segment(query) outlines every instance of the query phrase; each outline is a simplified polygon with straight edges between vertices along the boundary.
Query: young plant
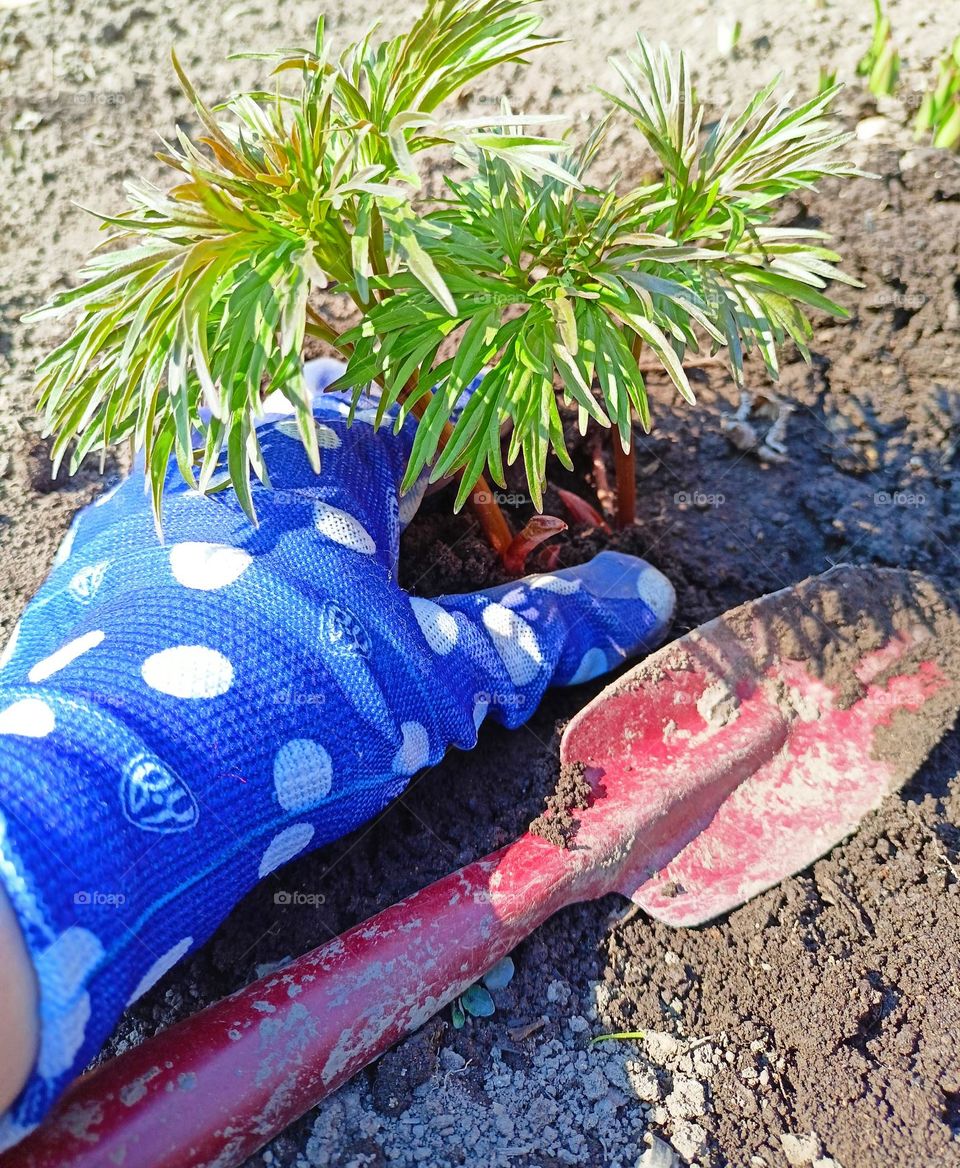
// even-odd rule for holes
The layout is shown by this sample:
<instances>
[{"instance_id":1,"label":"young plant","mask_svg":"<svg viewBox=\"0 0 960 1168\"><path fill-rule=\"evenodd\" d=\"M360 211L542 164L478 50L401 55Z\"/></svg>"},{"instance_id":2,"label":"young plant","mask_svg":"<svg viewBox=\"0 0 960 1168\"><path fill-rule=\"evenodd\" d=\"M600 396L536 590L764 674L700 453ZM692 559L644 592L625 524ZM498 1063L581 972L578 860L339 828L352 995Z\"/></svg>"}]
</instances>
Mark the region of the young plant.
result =
<instances>
[{"instance_id":1,"label":"young plant","mask_svg":"<svg viewBox=\"0 0 960 1168\"><path fill-rule=\"evenodd\" d=\"M640 354L648 349L687 401L693 401L682 360L704 340L727 351L734 378L742 382L743 354L754 346L775 377L778 344L791 338L805 355L812 332L806 309L844 315L822 292L828 279L843 279L819 232L772 224L778 200L827 176L851 173L835 156L845 139L823 120L836 87L796 106L773 98L775 82L704 132L704 110L692 93L686 61L645 44L621 71L626 94L609 99L628 114L663 168L660 180L630 190L606 189L591 182L591 165L603 148L609 113L582 145L535 136L508 107L480 119L451 118L441 107L467 84L503 61L520 61L551 43L538 36L534 0L431 0L408 33L378 44L372 34L335 56L319 23L315 46L273 55L276 91L243 93L211 111L174 64L203 129L196 141L181 132L160 156L180 177L171 191L133 183L126 212L103 218L112 247L88 262L81 284L33 315L80 313L73 333L40 366L40 398L57 463L69 453L72 470L88 453L125 438L144 450L158 523L168 459L202 492L231 483L250 518L265 471L255 427L264 395L278 388L295 408L302 440L316 463L318 454L300 356L306 334L322 339L347 362L337 388L360 394L371 381L381 389L378 422L418 419L405 490L427 469L432 480L459 474L456 508L470 501L493 546L516 565L544 532L512 534L483 478L505 485L504 466L522 458L533 503L541 509L549 453L569 468L559 402L576 407L582 432L591 422L614 433L621 523L634 518L633 423L652 424ZM437 199L423 196L418 161L426 150L447 152L466 170ZM357 323L341 332L309 298L315 288L347 298ZM464 409L456 410L465 389L483 376Z\"/></svg>"},{"instance_id":2,"label":"young plant","mask_svg":"<svg viewBox=\"0 0 960 1168\"><path fill-rule=\"evenodd\" d=\"M661 276L685 289L688 299L673 300L665 316L672 345L681 361L688 347L697 350L697 325L726 353L735 383L742 388L744 354L756 347L771 378L779 377L777 347L790 338L807 361L813 329L805 309L812 308L840 318L848 314L822 293L829 279L856 284L835 266L841 257L822 245L823 232L771 223L779 202L793 191L810 189L825 176L852 176L857 170L836 159L837 150L851 138L830 125L825 116L840 86L830 86L794 108L788 96L776 100L777 78L755 94L738 115L725 114L703 135L705 108L693 95L683 52L675 59L663 48L655 55L639 36L639 51L620 72L628 96L611 99L629 113L663 169L662 181L627 198L641 201L641 228L669 239L681 258ZM633 289L645 289L653 306L665 309L669 298L661 277L639 259L638 270L625 278ZM633 447L622 442L625 459L616 459L618 496L635 476ZM631 352L638 358L644 337L634 333ZM620 506L620 523L634 518ZM680 391L692 398L687 384Z\"/></svg>"},{"instance_id":3,"label":"young plant","mask_svg":"<svg viewBox=\"0 0 960 1168\"><path fill-rule=\"evenodd\" d=\"M866 78L867 87L875 97L891 96L895 91L899 79L901 59L892 37L892 26L889 16L883 11L882 0L874 0L874 20L871 46L861 59L857 67L857 75Z\"/></svg>"},{"instance_id":4,"label":"young plant","mask_svg":"<svg viewBox=\"0 0 960 1168\"><path fill-rule=\"evenodd\" d=\"M515 968L512 958L505 957L477 982L472 985L461 995L455 999L451 1007L451 1020L455 1030L463 1029L467 1017L482 1018L492 1017L497 1009L492 995L507 986L513 979Z\"/></svg>"},{"instance_id":5,"label":"young plant","mask_svg":"<svg viewBox=\"0 0 960 1168\"><path fill-rule=\"evenodd\" d=\"M828 66L821 65L818 71L817 86L816 90L817 94L822 94L833 89L837 84L837 68Z\"/></svg>"},{"instance_id":6,"label":"young plant","mask_svg":"<svg viewBox=\"0 0 960 1168\"><path fill-rule=\"evenodd\" d=\"M724 118L702 139L703 107L694 100L684 57L652 52L642 38L631 68L621 69L628 96L610 98L628 112L664 168L661 181L621 194L590 185L589 168L604 142L605 122L584 145L559 157L561 172L540 177L517 172L498 154L482 158L471 179L448 182L448 198L429 218L440 232L427 246L457 306L453 315L407 272L383 281L390 294L371 308L364 322L346 336L352 351L342 385L360 387L372 378L383 386L381 409L425 403L407 474L407 487L430 465L433 479L460 472L459 507L484 471L503 484L502 422L512 423L506 462L522 457L532 498L539 508L549 451L570 468L554 385L578 409L581 432L590 420L614 430L620 523L633 521L633 416L648 430L651 417L639 356L644 346L651 350L685 399L694 401L681 358L704 335L727 350L735 379L742 381L744 351L756 345L772 375L778 374L777 345L790 336L805 354L812 331L803 306L844 315L821 291L827 279L841 278L819 232L769 224L778 199L827 175L850 172L831 158L845 137L824 124L822 116L835 89L794 108L771 100L775 82L759 92L738 117ZM449 433L452 412L465 387L488 365L492 367ZM454 355L428 365L453 330L460 340ZM418 369L417 388L409 389L409 369Z\"/></svg>"},{"instance_id":7,"label":"young plant","mask_svg":"<svg viewBox=\"0 0 960 1168\"><path fill-rule=\"evenodd\" d=\"M629 1031L625 1032L607 1033L594 1036L590 1040L590 1045L595 1045L602 1042L613 1041L625 1041L629 1040L642 1041L646 1039L646 1032L642 1031Z\"/></svg>"},{"instance_id":8,"label":"young plant","mask_svg":"<svg viewBox=\"0 0 960 1168\"><path fill-rule=\"evenodd\" d=\"M915 134L918 140L929 134L935 147L955 150L960 149L960 35L954 41L950 51L940 60L937 81L933 89L925 95L915 121Z\"/></svg>"},{"instance_id":9,"label":"young plant","mask_svg":"<svg viewBox=\"0 0 960 1168\"><path fill-rule=\"evenodd\" d=\"M39 394L57 466L69 452L72 472L88 453L125 439L144 452L158 523L165 470L172 451L185 478L205 492L217 481L232 484L251 519L256 517L251 477L266 476L254 425L266 394L279 389L295 408L303 442L317 467L320 461L300 357L305 334L320 337L347 358L351 349L307 300L312 290L326 288L349 299L362 318L386 293L380 282L389 275L408 274L442 305L456 307L424 244L435 230L419 208L419 154L443 146L468 165L483 156L504 158L508 167L531 173L556 170L548 154L559 143L521 135L522 118L457 119L441 114L440 108L483 72L552 43L538 36L530 3L513 0L431 0L408 33L377 44L372 33L335 56L319 20L314 47L273 54L276 90L240 94L212 111L204 105L174 58L174 68L202 126L196 142L178 129L176 143L157 156L178 174L178 184L166 192L144 182L127 185L129 208L115 216L100 216L114 247L95 256L80 273L82 282L27 319L79 311L76 329L40 366ZM499 530L495 506L481 510L494 544L509 542L509 533ZM278 80L293 75L298 83L290 94L281 91ZM510 129L491 135L489 122Z\"/></svg>"},{"instance_id":10,"label":"young plant","mask_svg":"<svg viewBox=\"0 0 960 1168\"><path fill-rule=\"evenodd\" d=\"M716 38L717 50L721 57L730 58L735 55L742 36L742 23L740 19L727 13L717 16L716 27Z\"/></svg>"}]
</instances>

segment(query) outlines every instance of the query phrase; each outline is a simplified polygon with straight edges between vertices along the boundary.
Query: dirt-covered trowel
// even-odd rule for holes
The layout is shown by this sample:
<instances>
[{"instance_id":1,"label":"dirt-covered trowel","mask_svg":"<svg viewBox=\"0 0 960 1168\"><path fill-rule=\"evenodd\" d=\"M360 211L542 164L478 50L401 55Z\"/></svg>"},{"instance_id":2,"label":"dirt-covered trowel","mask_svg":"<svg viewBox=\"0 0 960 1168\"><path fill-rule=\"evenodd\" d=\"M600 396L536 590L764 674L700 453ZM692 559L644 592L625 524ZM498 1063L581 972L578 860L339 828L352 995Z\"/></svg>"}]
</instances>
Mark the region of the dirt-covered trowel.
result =
<instances>
[{"instance_id":1,"label":"dirt-covered trowel","mask_svg":"<svg viewBox=\"0 0 960 1168\"><path fill-rule=\"evenodd\" d=\"M1 1159L4 1168L27 1165L144 1168L235 1165L461 993L559 908L617 890L659 920L685 927L708 921L804 867L854 830L861 818L908 778L953 721L960 703L960 622L929 580L904 572L842 568L737 609L662 649L607 689L572 720L562 739L563 776L552 810L532 833L438 882L82 1078L43 1127Z\"/></svg>"}]
</instances>

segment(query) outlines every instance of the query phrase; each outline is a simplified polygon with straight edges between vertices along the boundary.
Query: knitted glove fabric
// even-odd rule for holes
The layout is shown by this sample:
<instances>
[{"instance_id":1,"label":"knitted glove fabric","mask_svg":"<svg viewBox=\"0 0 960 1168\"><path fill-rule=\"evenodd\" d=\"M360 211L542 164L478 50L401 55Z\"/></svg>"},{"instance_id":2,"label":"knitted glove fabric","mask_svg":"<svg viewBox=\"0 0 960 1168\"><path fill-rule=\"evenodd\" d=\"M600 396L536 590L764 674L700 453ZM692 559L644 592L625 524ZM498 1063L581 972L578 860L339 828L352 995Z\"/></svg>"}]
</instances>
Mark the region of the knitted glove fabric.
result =
<instances>
[{"instance_id":1,"label":"knitted glove fabric","mask_svg":"<svg viewBox=\"0 0 960 1168\"><path fill-rule=\"evenodd\" d=\"M166 487L163 543L157 538L140 470L76 517L44 585L28 607L0 661L0 877L14 908L38 976L41 1047L31 1079L0 1127L0 1147L15 1141L39 1121L59 1093L100 1048L124 1009L210 933L251 886L294 856L340 837L380 811L421 768L437 762L450 744L470 748L486 715L512 728L530 717L549 684L569 685L591 679L660 642L672 618L673 591L663 576L641 560L606 552L584 566L469 595L420 600L402 591L395 580L400 536L424 489L398 497L413 430L375 432L363 410L348 428L344 400L319 392L340 370L333 361L308 365L323 468L313 472L290 416L269 415L258 431L271 484L253 486L260 527L251 526L231 489L201 497L171 466Z\"/></svg>"}]
</instances>

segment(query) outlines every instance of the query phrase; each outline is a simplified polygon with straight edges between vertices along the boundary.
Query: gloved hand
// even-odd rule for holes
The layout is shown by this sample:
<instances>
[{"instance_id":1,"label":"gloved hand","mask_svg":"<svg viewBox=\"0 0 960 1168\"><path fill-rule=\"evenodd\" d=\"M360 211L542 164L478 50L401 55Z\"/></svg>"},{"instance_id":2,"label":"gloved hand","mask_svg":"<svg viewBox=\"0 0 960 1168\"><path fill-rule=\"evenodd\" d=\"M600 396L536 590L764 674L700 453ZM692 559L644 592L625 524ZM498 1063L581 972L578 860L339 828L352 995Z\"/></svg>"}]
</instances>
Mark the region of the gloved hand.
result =
<instances>
[{"instance_id":1,"label":"gloved hand","mask_svg":"<svg viewBox=\"0 0 960 1168\"><path fill-rule=\"evenodd\" d=\"M0 674L0 876L15 910L39 979L41 1041L34 1073L0 1129L0 1145L20 1138L99 1049L123 1010L211 932L251 886L297 854L340 837L380 811L421 768L437 762L450 744L472 748L485 715L514 728L532 715L547 685L587 681L660 642L672 618L673 591L663 576L639 559L605 552L589 564L478 593L429 600L410 597L395 582L399 539L423 492L397 497L413 433L375 432L363 416L348 429L344 400L317 394L315 415L323 466L313 473L290 416L268 418L259 432L272 487L254 486L260 526L254 530L230 490L202 498L171 468L165 499L163 544L158 541L139 472L76 517L50 573L4 652ZM340 371L335 362L308 365L308 377L317 391Z\"/></svg>"}]
</instances>

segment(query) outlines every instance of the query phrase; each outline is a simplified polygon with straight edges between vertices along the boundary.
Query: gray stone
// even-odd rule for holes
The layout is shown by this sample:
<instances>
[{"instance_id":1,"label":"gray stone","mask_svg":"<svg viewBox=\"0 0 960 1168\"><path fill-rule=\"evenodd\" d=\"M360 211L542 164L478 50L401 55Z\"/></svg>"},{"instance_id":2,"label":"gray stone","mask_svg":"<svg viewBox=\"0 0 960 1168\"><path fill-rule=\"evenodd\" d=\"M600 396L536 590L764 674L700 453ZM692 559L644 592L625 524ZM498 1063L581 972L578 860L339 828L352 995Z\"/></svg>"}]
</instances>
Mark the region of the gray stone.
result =
<instances>
[{"instance_id":1,"label":"gray stone","mask_svg":"<svg viewBox=\"0 0 960 1168\"><path fill-rule=\"evenodd\" d=\"M571 995L570 985L567 982L559 980L554 980L549 983L546 992L546 997L548 1002L561 1005L566 1005Z\"/></svg>"},{"instance_id":2,"label":"gray stone","mask_svg":"<svg viewBox=\"0 0 960 1168\"><path fill-rule=\"evenodd\" d=\"M822 1149L819 1138L815 1133L802 1134L784 1133L780 1138L784 1155L792 1168L805 1168L813 1163L820 1155Z\"/></svg>"},{"instance_id":3,"label":"gray stone","mask_svg":"<svg viewBox=\"0 0 960 1168\"><path fill-rule=\"evenodd\" d=\"M676 1059L681 1049L681 1045L675 1037L667 1032L648 1031L644 1032L644 1045L647 1053L651 1060L659 1065L663 1065Z\"/></svg>"},{"instance_id":4,"label":"gray stone","mask_svg":"<svg viewBox=\"0 0 960 1168\"><path fill-rule=\"evenodd\" d=\"M635 1059L628 1059L624 1065L629 1086L637 1097L644 1102L651 1103L659 1102L663 1096L663 1091L658 1077L653 1067L648 1062Z\"/></svg>"},{"instance_id":5,"label":"gray stone","mask_svg":"<svg viewBox=\"0 0 960 1168\"><path fill-rule=\"evenodd\" d=\"M439 1059L441 1067L446 1071L452 1071L454 1072L462 1070L466 1064L465 1059L457 1052L449 1048L445 1048L440 1052Z\"/></svg>"},{"instance_id":6,"label":"gray stone","mask_svg":"<svg viewBox=\"0 0 960 1168\"><path fill-rule=\"evenodd\" d=\"M679 1168L679 1160L675 1151L667 1142L649 1133L646 1137L649 1146L641 1153L635 1164L635 1168Z\"/></svg>"}]
</instances>

